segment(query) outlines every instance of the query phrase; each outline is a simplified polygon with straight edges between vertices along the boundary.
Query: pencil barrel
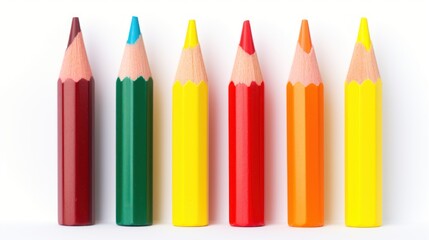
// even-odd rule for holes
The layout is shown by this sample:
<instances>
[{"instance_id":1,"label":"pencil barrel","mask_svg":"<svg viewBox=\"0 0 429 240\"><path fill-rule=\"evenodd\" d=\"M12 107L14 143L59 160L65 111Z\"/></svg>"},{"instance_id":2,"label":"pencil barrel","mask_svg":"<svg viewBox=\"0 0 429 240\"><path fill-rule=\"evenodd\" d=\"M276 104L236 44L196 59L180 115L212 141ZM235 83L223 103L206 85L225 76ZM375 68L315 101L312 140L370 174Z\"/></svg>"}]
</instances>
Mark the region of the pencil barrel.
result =
<instances>
[{"instance_id":1,"label":"pencil barrel","mask_svg":"<svg viewBox=\"0 0 429 240\"><path fill-rule=\"evenodd\" d=\"M208 225L208 88L207 83L203 81L197 84L193 82L189 81L182 85L179 81L176 81L173 87L173 157L172 161L173 213L173 225L178 226L203 226Z\"/></svg>"},{"instance_id":2,"label":"pencil barrel","mask_svg":"<svg viewBox=\"0 0 429 240\"><path fill-rule=\"evenodd\" d=\"M264 82L258 85L253 81L250 86L241 83L236 85L232 81L229 86L229 208L229 220L231 225L236 226L260 226L264 225Z\"/></svg>"},{"instance_id":3,"label":"pencil barrel","mask_svg":"<svg viewBox=\"0 0 429 240\"><path fill-rule=\"evenodd\" d=\"M354 81L345 84L345 188L345 207L346 225L354 227L376 227L382 225L382 83L379 78L375 83L370 80L366 80L361 84Z\"/></svg>"},{"instance_id":4,"label":"pencil barrel","mask_svg":"<svg viewBox=\"0 0 429 240\"><path fill-rule=\"evenodd\" d=\"M116 88L116 186L116 221L118 225L135 226L152 225L152 203L153 191L152 187L153 161L153 81L151 77L147 81L142 77L138 77L135 81L127 77L123 80L117 79Z\"/></svg>"},{"instance_id":5,"label":"pencil barrel","mask_svg":"<svg viewBox=\"0 0 429 240\"><path fill-rule=\"evenodd\" d=\"M287 173L288 179L288 222L290 226L303 227L314 227L323 226L324 222L324 93L323 84L316 85L312 84L305 86L300 83L293 84L289 82L287 86Z\"/></svg>"},{"instance_id":6,"label":"pencil barrel","mask_svg":"<svg viewBox=\"0 0 429 240\"><path fill-rule=\"evenodd\" d=\"M63 81L58 79L58 218L59 224L72 226L83 225L90 225L94 223L92 201L92 175L93 153L92 145L93 105L93 96L94 82L92 78L89 80L81 79L77 81L70 79Z\"/></svg>"}]
</instances>

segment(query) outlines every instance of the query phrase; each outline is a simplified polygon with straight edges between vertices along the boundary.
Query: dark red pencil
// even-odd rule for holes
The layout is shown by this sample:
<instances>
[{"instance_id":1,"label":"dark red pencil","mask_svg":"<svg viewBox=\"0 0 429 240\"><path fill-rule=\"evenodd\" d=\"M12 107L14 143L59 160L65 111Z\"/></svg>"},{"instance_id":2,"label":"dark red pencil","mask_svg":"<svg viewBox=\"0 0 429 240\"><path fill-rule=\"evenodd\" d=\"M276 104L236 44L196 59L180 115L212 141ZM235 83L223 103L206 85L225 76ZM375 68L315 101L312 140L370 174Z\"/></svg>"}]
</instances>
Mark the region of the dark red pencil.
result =
<instances>
[{"instance_id":1,"label":"dark red pencil","mask_svg":"<svg viewBox=\"0 0 429 240\"><path fill-rule=\"evenodd\" d=\"M79 23L79 18L73 18L68 45L66 50L60 75L58 82L58 218L59 224L72 226L79 225L88 225L93 224L92 201L92 133L93 107L93 94L94 82L85 49Z\"/></svg>"},{"instance_id":2,"label":"dark red pencil","mask_svg":"<svg viewBox=\"0 0 429 240\"><path fill-rule=\"evenodd\" d=\"M229 88L229 203L229 214L230 224L234 226L260 226L264 225L264 84L253 42L249 21L244 21L241 39L237 54Z\"/></svg>"}]
</instances>

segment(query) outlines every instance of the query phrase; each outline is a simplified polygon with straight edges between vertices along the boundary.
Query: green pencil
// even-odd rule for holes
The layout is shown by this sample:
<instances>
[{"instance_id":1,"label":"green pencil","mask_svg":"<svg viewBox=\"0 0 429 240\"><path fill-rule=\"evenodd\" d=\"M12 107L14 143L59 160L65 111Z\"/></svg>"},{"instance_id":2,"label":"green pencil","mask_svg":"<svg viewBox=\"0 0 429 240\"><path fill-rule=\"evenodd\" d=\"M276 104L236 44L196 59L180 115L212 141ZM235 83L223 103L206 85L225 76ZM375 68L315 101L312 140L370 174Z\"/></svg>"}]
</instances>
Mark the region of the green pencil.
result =
<instances>
[{"instance_id":1,"label":"green pencil","mask_svg":"<svg viewBox=\"0 0 429 240\"><path fill-rule=\"evenodd\" d=\"M133 17L132 20L128 40L125 49L119 74L116 85L116 221L118 225L129 226L152 225L152 188L153 142L153 82L150 71L137 17Z\"/></svg>"}]
</instances>

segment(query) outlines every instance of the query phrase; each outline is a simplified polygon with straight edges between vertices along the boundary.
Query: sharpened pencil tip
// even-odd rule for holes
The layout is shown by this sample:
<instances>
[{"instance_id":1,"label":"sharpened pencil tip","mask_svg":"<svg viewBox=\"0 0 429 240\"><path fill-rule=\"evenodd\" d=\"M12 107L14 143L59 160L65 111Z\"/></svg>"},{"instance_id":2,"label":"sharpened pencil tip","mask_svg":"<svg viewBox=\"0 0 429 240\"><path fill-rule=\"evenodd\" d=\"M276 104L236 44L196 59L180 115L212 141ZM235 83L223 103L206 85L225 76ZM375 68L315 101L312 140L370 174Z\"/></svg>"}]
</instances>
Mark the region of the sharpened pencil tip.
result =
<instances>
[{"instance_id":1,"label":"sharpened pencil tip","mask_svg":"<svg viewBox=\"0 0 429 240\"><path fill-rule=\"evenodd\" d=\"M243 24L241 39L239 44L243 50L249 54L253 54L255 51L252 34L249 20L245 20Z\"/></svg>"},{"instance_id":2,"label":"sharpened pencil tip","mask_svg":"<svg viewBox=\"0 0 429 240\"><path fill-rule=\"evenodd\" d=\"M81 32L80 24L79 19L78 17L73 17L72 22L69 38L68 45L67 47L72 43L74 39L78 34L80 32Z\"/></svg>"},{"instance_id":3,"label":"sharpened pencil tip","mask_svg":"<svg viewBox=\"0 0 429 240\"><path fill-rule=\"evenodd\" d=\"M366 50L370 51L369 50L371 46L371 42L368 25L367 18L362 17L361 19L359 31L357 39L357 42L360 43L365 46Z\"/></svg>"},{"instance_id":4,"label":"sharpened pencil tip","mask_svg":"<svg viewBox=\"0 0 429 240\"><path fill-rule=\"evenodd\" d=\"M134 16L132 18L129 34L127 42L127 44L135 44L135 43L141 34L140 29L138 17Z\"/></svg>"},{"instance_id":5,"label":"sharpened pencil tip","mask_svg":"<svg viewBox=\"0 0 429 240\"><path fill-rule=\"evenodd\" d=\"M190 48L196 47L199 43L198 38L196 27L196 23L195 20L189 20L187 32L185 43L183 48L185 49Z\"/></svg>"},{"instance_id":6,"label":"sharpened pencil tip","mask_svg":"<svg viewBox=\"0 0 429 240\"><path fill-rule=\"evenodd\" d=\"M312 44L309 28L308 21L305 19L302 20L302 21L299 38L298 42L302 49L307 53L311 52Z\"/></svg>"}]
</instances>

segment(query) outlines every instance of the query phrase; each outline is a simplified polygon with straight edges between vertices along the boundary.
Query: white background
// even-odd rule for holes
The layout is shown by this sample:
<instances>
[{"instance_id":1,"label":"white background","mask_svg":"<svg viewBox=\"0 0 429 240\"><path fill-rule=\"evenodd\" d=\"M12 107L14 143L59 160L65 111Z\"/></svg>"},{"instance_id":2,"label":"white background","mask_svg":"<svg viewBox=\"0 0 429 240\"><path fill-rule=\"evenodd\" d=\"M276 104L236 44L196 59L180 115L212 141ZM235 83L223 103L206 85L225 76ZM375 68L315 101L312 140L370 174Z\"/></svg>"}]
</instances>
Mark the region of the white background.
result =
<instances>
[{"instance_id":1,"label":"white background","mask_svg":"<svg viewBox=\"0 0 429 240\"><path fill-rule=\"evenodd\" d=\"M316 1L302 0L276 1L272 0L248 1L222 0L214 1L81 1L1 1L0 6L0 219L0 239L250 239L423 239L429 238L429 177L428 124L429 120L428 37L428 1L365 1ZM343 127L344 80L348 70L361 16L368 17L372 40L383 80L384 194L384 226L376 229L356 229L344 227L343 212ZM286 223L286 141L285 90L302 18L308 18L312 37L325 87L326 143L326 227L311 229L290 228ZM115 82L126 40L132 15L138 16L154 80L154 226L133 228L115 226ZM189 18L195 18L209 79L210 99L210 226L202 228L179 228L171 226L171 90ZM57 82L73 16L79 16L88 55L96 82L95 169L95 205L97 225L89 227L62 227L57 224ZM266 83L265 115L266 173L266 226L259 228L233 228L228 225L228 202L227 89L243 22L250 18L257 53Z\"/></svg>"}]
</instances>

